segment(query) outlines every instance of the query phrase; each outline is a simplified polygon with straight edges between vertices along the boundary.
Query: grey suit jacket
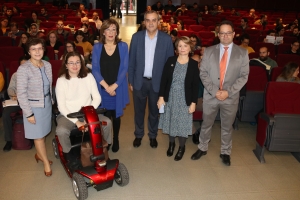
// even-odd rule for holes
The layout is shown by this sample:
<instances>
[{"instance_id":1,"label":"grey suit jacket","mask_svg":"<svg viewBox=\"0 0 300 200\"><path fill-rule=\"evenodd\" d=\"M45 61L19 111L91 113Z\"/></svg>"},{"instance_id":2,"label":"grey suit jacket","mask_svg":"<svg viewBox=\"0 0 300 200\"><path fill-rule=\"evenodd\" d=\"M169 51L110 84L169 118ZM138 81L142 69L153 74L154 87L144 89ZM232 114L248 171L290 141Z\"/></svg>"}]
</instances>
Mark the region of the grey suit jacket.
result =
<instances>
[{"instance_id":1,"label":"grey suit jacket","mask_svg":"<svg viewBox=\"0 0 300 200\"><path fill-rule=\"evenodd\" d=\"M201 64L200 69L200 77L205 88L203 96L203 103L214 104L220 103L229 104L238 104L239 100L239 92L246 83L248 79L249 69L249 60L247 50L244 49L234 44L233 43L232 51L230 56L226 73L225 78L223 84L223 90L228 91L228 98L223 101L219 101L215 96L219 89L220 79L219 81L220 71L219 67L220 49L220 44L206 48Z\"/></svg>"},{"instance_id":2,"label":"grey suit jacket","mask_svg":"<svg viewBox=\"0 0 300 200\"><path fill-rule=\"evenodd\" d=\"M129 53L129 57L128 76L129 82L135 90L140 90L142 86L145 67L145 40L146 30L140 31L134 34L131 41ZM152 74L152 82L153 90L158 93L159 91L161 78L163 70L165 63L169 57L174 55L174 51L172 42L171 37L162 31L158 31L157 40L154 57L153 67Z\"/></svg>"}]
</instances>

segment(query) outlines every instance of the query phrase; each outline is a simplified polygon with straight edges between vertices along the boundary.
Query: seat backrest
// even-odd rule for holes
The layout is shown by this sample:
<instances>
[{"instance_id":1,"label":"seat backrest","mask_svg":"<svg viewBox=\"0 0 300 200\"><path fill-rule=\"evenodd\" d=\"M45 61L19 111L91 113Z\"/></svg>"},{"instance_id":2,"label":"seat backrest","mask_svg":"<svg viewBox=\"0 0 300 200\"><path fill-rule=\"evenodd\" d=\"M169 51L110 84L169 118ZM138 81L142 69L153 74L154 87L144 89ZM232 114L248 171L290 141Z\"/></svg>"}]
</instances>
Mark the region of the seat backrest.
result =
<instances>
[{"instance_id":1,"label":"seat backrest","mask_svg":"<svg viewBox=\"0 0 300 200\"><path fill-rule=\"evenodd\" d=\"M206 27L212 26L216 26L214 25L217 24L212 21L209 21L203 20L203 22L202 20L200 24Z\"/></svg>"},{"instance_id":2,"label":"seat backrest","mask_svg":"<svg viewBox=\"0 0 300 200\"><path fill-rule=\"evenodd\" d=\"M195 34L194 33L193 31L178 31L178 37L185 36L190 37L191 34Z\"/></svg>"},{"instance_id":3,"label":"seat backrest","mask_svg":"<svg viewBox=\"0 0 300 200\"><path fill-rule=\"evenodd\" d=\"M10 47L0 47L0 61L2 61L7 69L9 68L11 60L12 61L18 61L21 56L24 56L24 51L22 47L8 46Z\"/></svg>"},{"instance_id":4,"label":"seat backrest","mask_svg":"<svg viewBox=\"0 0 300 200\"><path fill-rule=\"evenodd\" d=\"M206 28L202 25L190 25L189 30L192 31L197 32L206 30L204 29Z\"/></svg>"},{"instance_id":5,"label":"seat backrest","mask_svg":"<svg viewBox=\"0 0 300 200\"><path fill-rule=\"evenodd\" d=\"M46 52L46 56L51 60L55 60L55 57L54 48L50 46L47 46L46 49L47 49Z\"/></svg>"},{"instance_id":6,"label":"seat backrest","mask_svg":"<svg viewBox=\"0 0 300 200\"><path fill-rule=\"evenodd\" d=\"M12 38L7 36L0 36L0 45L1 47L12 46Z\"/></svg>"},{"instance_id":7,"label":"seat backrest","mask_svg":"<svg viewBox=\"0 0 300 200\"><path fill-rule=\"evenodd\" d=\"M286 44L284 42L283 44L279 44L277 50L277 54L284 54L289 50L291 49L291 45L290 44Z\"/></svg>"},{"instance_id":8,"label":"seat backrest","mask_svg":"<svg viewBox=\"0 0 300 200\"><path fill-rule=\"evenodd\" d=\"M49 29L53 28L56 28L56 22L52 21L47 21L49 22L41 22L40 25L40 29L45 28L51 28Z\"/></svg>"},{"instance_id":9,"label":"seat backrest","mask_svg":"<svg viewBox=\"0 0 300 200\"><path fill-rule=\"evenodd\" d=\"M277 61L277 63L279 67L283 67L289 62L295 62L299 64L300 64L300 56L292 54L278 54L276 59Z\"/></svg>"},{"instance_id":10,"label":"seat backrest","mask_svg":"<svg viewBox=\"0 0 300 200\"><path fill-rule=\"evenodd\" d=\"M265 102L264 109L266 113L270 115L274 115L278 113L285 114L300 114L300 84L296 83L286 82L269 82L267 85L265 92Z\"/></svg>"},{"instance_id":11,"label":"seat backrest","mask_svg":"<svg viewBox=\"0 0 300 200\"><path fill-rule=\"evenodd\" d=\"M19 65L19 61L11 61L9 68L9 72L8 76L9 82L11 79L12 75L16 72L17 72Z\"/></svg>"},{"instance_id":12,"label":"seat backrest","mask_svg":"<svg viewBox=\"0 0 300 200\"><path fill-rule=\"evenodd\" d=\"M52 72L53 80L52 85L55 86L56 84L56 82L58 78L58 74L60 67L61 69L62 64L62 60L51 60L49 61L52 67Z\"/></svg>"},{"instance_id":13,"label":"seat backrest","mask_svg":"<svg viewBox=\"0 0 300 200\"><path fill-rule=\"evenodd\" d=\"M60 46L58 55L58 59L60 59L63 54L64 56L65 46ZM83 50L84 49L80 46L76 46L76 50L82 55L84 55Z\"/></svg>"},{"instance_id":14,"label":"seat backrest","mask_svg":"<svg viewBox=\"0 0 300 200\"><path fill-rule=\"evenodd\" d=\"M267 83L268 82L267 71L263 67L255 66L250 66L249 71L248 82L247 80L246 87L248 92L248 90L253 91L264 91Z\"/></svg>"},{"instance_id":15,"label":"seat backrest","mask_svg":"<svg viewBox=\"0 0 300 200\"><path fill-rule=\"evenodd\" d=\"M259 53L257 52L253 52L249 54L248 53L249 59L258 58L259 57Z\"/></svg>"},{"instance_id":16,"label":"seat backrest","mask_svg":"<svg viewBox=\"0 0 300 200\"><path fill-rule=\"evenodd\" d=\"M283 67L275 67L273 68L272 68L270 76L270 81L276 81L276 80L281 73L283 69Z\"/></svg>"}]
</instances>

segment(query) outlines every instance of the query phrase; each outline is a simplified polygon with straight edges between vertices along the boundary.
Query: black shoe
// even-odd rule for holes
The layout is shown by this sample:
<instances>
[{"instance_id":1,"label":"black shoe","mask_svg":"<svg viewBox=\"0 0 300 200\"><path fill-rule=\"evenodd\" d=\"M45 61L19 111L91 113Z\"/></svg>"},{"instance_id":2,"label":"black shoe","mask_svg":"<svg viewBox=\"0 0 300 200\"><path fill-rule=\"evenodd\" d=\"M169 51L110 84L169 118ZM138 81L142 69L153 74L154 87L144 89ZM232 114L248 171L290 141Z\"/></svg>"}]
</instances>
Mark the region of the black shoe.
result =
<instances>
[{"instance_id":1,"label":"black shoe","mask_svg":"<svg viewBox=\"0 0 300 200\"><path fill-rule=\"evenodd\" d=\"M106 147L107 151L109 151L111 144L108 144L107 149Z\"/></svg>"},{"instance_id":2,"label":"black shoe","mask_svg":"<svg viewBox=\"0 0 300 200\"><path fill-rule=\"evenodd\" d=\"M7 152L11 150L12 146L12 142L11 141L7 141L3 149L4 152Z\"/></svg>"},{"instance_id":3,"label":"black shoe","mask_svg":"<svg viewBox=\"0 0 300 200\"><path fill-rule=\"evenodd\" d=\"M136 148L140 146L141 144L141 142L142 138L135 138L135 140L133 142L133 146Z\"/></svg>"},{"instance_id":4,"label":"black shoe","mask_svg":"<svg viewBox=\"0 0 300 200\"><path fill-rule=\"evenodd\" d=\"M207 151L202 151L198 149L191 157L192 160L196 160L200 159L200 157L207 154Z\"/></svg>"},{"instance_id":5,"label":"black shoe","mask_svg":"<svg viewBox=\"0 0 300 200\"><path fill-rule=\"evenodd\" d=\"M174 159L176 161L177 161L181 160L185 152L185 146L181 147L179 147L178 151Z\"/></svg>"},{"instance_id":6,"label":"black shoe","mask_svg":"<svg viewBox=\"0 0 300 200\"><path fill-rule=\"evenodd\" d=\"M230 155L224 154L220 154L220 158L221 158L223 163L228 166L232 165L231 164L230 157Z\"/></svg>"},{"instance_id":7,"label":"black shoe","mask_svg":"<svg viewBox=\"0 0 300 200\"><path fill-rule=\"evenodd\" d=\"M156 138L152 139L150 137L150 146L153 148L157 148L158 144Z\"/></svg>"},{"instance_id":8,"label":"black shoe","mask_svg":"<svg viewBox=\"0 0 300 200\"><path fill-rule=\"evenodd\" d=\"M193 138L192 139L194 144L199 144L199 138L200 134L199 130L200 132L199 128L193 135Z\"/></svg>"},{"instance_id":9,"label":"black shoe","mask_svg":"<svg viewBox=\"0 0 300 200\"><path fill-rule=\"evenodd\" d=\"M119 140L118 139L114 139L113 142L112 148L112 152L118 152L119 148Z\"/></svg>"},{"instance_id":10,"label":"black shoe","mask_svg":"<svg viewBox=\"0 0 300 200\"><path fill-rule=\"evenodd\" d=\"M175 142L169 142L169 147L167 151L167 156L170 157L173 155L175 146Z\"/></svg>"}]
</instances>

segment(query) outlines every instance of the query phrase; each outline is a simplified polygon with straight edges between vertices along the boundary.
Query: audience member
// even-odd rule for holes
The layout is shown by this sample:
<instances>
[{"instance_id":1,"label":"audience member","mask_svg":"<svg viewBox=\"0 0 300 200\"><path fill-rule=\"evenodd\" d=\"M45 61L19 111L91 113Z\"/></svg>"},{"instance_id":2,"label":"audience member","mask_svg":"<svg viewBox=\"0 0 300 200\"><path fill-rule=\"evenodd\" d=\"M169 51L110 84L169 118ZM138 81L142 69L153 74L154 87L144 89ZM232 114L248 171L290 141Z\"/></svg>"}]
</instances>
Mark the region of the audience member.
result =
<instances>
[{"instance_id":1,"label":"audience member","mask_svg":"<svg viewBox=\"0 0 300 200\"><path fill-rule=\"evenodd\" d=\"M180 11L182 12L182 15L186 10L187 12L186 4L185 3L181 3L181 5L176 11L176 13Z\"/></svg>"},{"instance_id":2,"label":"audience member","mask_svg":"<svg viewBox=\"0 0 300 200\"><path fill-rule=\"evenodd\" d=\"M190 40L193 45L192 44L192 49L191 49L193 53L195 50L200 50L202 45L201 42L200 38L196 35L195 34L191 34L189 38L190 38Z\"/></svg>"},{"instance_id":3,"label":"audience member","mask_svg":"<svg viewBox=\"0 0 300 200\"><path fill-rule=\"evenodd\" d=\"M0 36L2 36L6 34L6 31L7 33L9 29L8 24L8 19L6 18L2 18L1 21L1 22Z\"/></svg>"},{"instance_id":4,"label":"audience member","mask_svg":"<svg viewBox=\"0 0 300 200\"><path fill-rule=\"evenodd\" d=\"M165 32L165 33L169 34L168 24L164 22L165 23L162 23L161 27L161 31Z\"/></svg>"},{"instance_id":5,"label":"audience member","mask_svg":"<svg viewBox=\"0 0 300 200\"><path fill-rule=\"evenodd\" d=\"M224 12L224 10L222 6L220 5L218 5L217 8L217 13L219 14Z\"/></svg>"},{"instance_id":6,"label":"audience member","mask_svg":"<svg viewBox=\"0 0 300 200\"><path fill-rule=\"evenodd\" d=\"M253 48L249 46L250 40L250 36L247 34L243 34L245 35L241 35L240 38L241 43L240 47L241 47L247 50L249 55L251 53L254 52L255 52Z\"/></svg>"},{"instance_id":7,"label":"audience member","mask_svg":"<svg viewBox=\"0 0 300 200\"><path fill-rule=\"evenodd\" d=\"M89 32L88 30L91 29L92 33L90 34L89 35L89 40L92 45L94 42L94 40L97 40L97 36L101 36L99 34L99 30L94 26L90 25L89 20L87 17L83 17L81 20L82 24L85 24L87 26L87 30L84 30L83 31L86 35L88 31L88 34ZM83 28L82 26L81 28Z\"/></svg>"},{"instance_id":8,"label":"audience member","mask_svg":"<svg viewBox=\"0 0 300 200\"><path fill-rule=\"evenodd\" d=\"M190 8L190 11L197 13L201 12L200 11L200 9L197 3L196 2L192 5L194 6Z\"/></svg>"},{"instance_id":9,"label":"audience member","mask_svg":"<svg viewBox=\"0 0 300 200\"><path fill-rule=\"evenodd\" d=\"M92 52L93 48L93 47L90 42L88 42L85 38L85 33L84 35L83 31L79 30L75 35L75 45L77 46L81 46L83 49L85 61L86 65L88 63L90 63L90 56Z\"/></svg>"},{"instance_id":10,"label":"audience member","mask_svg":"<svg viewBox=\"0 0 300 200\"><path fill-rule=\"evenodd\" d=\"M32 24L35 23L37 27L38 30L40 25L41 20L40 20L36 17L38 16L36 11L32 11L31 14L31 18L27 18L25 21L25 26L28 31L30 29Z\"/></svg>"},{"instance_id":11,"label":"audience member","mask_svg":"<svg viewBox=\"0 0 300 200\"><path fill-rule=\"evenodd\" d=\"M247 16L252 17L254 20L259 17L255 14L255 9L253 8L251 8L249 12L249 15Z\"/></svg>"},{"instance_id":12,"label":"audience member","mask_svg":"<svg viewBox=\"0 0 300 200\"><path fill-rule=\"evenodd\" d=\"M13 6L12 11L13 9L13 15L16 16L20 16L20 8L17 6Z\"/></svg>"},{"instance_id":13,"label":"audience member","mask_svg":"<svg viewBox=\"0 0 300 200\"><path fill-rule=\"evenodd\" d=\"M8 7L6 11L5 17L8 19L8 24L9 26L12 19L13 15L13 11L12 8Z\"/></svg>"},{"instance_id":14,"label":"audience member","mask_svg":"<svg viewBox=\"0 0 300 200\"><path fill-rule=\"evenodd\" d=\"M81 58L84 60L83 54L82 56L79 52L78 52L75 44L74 41L67 41L64 46L64 54L61 56L60 60L63 60L66 56L67 54L71 52L75 52L79 54L80 54Z\"/></svg>"},{"instance_id":15,"label":"audience member","mask_svg":"<svg viewBox=\"0 0 300 200\"><path fill-rule=\"evenodd\" d=\"M168 0L168 4L164 6L165 13L167 14L172 13L176 11L176 7L173 5L171 0Z\"/></svg>"},{"instance_id":16,"label":"audience member","mask_svg":"<svg viewBox=\"0 0 300 200\"><path fill-rule=\"evenodd\" d=\"M255 58L250 60L250 66L260 66L264 68L270 73L273 67L278 67L278 66L277 62L269 57L270 52L268 51L267 47L261 47L259 50L259 58Z\"/></svg>"},{"instance_id":17,"label":"audience member","mask_svg":"<svg viewBox=\"0 0 300 200\"><path fill-rule=\"evenodd\" d=\"M26 49L26 44L29 38L30 38L30 34L26 32L22 33L21 36L20 41L18 46L23 48L24 52L24 55L28 57L29 57L28 51Z\"/></svg>"},{"instance_id":18,"label":"audience member","mask_svg":"<svg viewBox=\"0 0 300 200\"><path fill-rule=\"evenodd\" d=\"M158 13L161 13L162 9L163 11L163 6L160 1L156 1L158 2L151 7L153 9L151 10L158 11Z\"/></svg>"},{"instance_id":19,"label":"audience member","mask_svg":"<svg viewBox=\"0 0 300 200\"><path fill-rule=\"evenodd\" d=\"M58 20L57 25L56 23L57 30L56 28L55 32L59 37L60 35L63 36L65 42L66 40L67 42L68 37L70 33L70 32L64 29L64 24L63 20Z\"/></svg>"},{"instance_id":20,"label":"audience member","mask_svg":"<svg viewBox=\"0 0 300 200\"><path fill-rule=\"evenodd\" d=\"M45 36L43 32L44 32L43 30L39 30L38 27L39 27L36 23L32 23L30 27L29 28L29 33L32 38L41 38Z\"/></svg>"},{"instance_id":21,"label":"audience member","mask_svg":"<svg viewBox=\"0 0 300 200\"><path fill-rule=\"evenodd\" d=\"M263 14L262 14L260 18L260 19L257 20L253 23L257 25L262 25L263 26L263 30L267 24L267 15Z\"/></svg>"},{"instance_id":22,"label":"audience member","mask_svg":"<svg viewBox=\"0 0 300 200\"><path fill-rule=\"evenodd\" d=\"M200 11L200 13L206 15L207 13L208 15L210 11L209 10L209 6L208 5L204 5L204 7L202 11Z\"/></svg>"},{"instance_id":23,"label":"audience member","mask_svg":"<svg viewBox=\"0 0 300 200\"><path fill-rule=\"evenodd\" d=\"M283 22L282 18L277 18L275 24L275 28L276 32L278 32L286 26L287 25L283 24Z\"/></svg>"},{"instance_id":24,"label":"audience member","mask_svg":"<svg viewBox=\"0 0 300 200\"><path fill-rule=\"evenodd\" d=\"M54 49L54 53L57 54L58 54L60 46L63 46L62 42L61 42L59 37L54 30L53 30L49 32L47 36L46 45L46 46L50 46ZM58 59L57 57L56 59Z\"/></svg>"},{"instance_id":25,"label":"audience member","mask_svg":"<svg viewBox=\"0 0 300 200\"><path fill-rule=\"evenodd\" d=\"M97 29L100 30L102 23L102 21L101 21L97 12L93 12L92 18L88 20L90 21L88 22L94 22L96 26Z\"/></svg>"},{"instance_id":26,"label":"audience member","mask_svg":"<svg viewBox=\"0 0 300 200\"><path fill-rule=\"evenodd\" d=\"M38 16L43 17L47 20L48 20L50 16L49 15L47 12L46 8L44 7L42 7Z\"/></svg>"},{"instance_id":27,"label":"audience member","mask_svg":"<svg viewBox=\"0 0 300 200\"><path fill-rule=\"evenodd\" d=\"M116 153L119 149L119 134L121 122L121 118L120 118L123 114L123 110L129 102L128 88L128 84L126 75L128 70L128 45L119 38L119 25L115 19L109 19L104 21L100 31L101 35L100 42L94 46L93 52L92 65L93 65L92 72L95 78L97 83L98 89L102 98L102 102L101 107L106 108L107 110L104 115L112 120L113 130L113 140L112 151Z\"/></svg>"},{"instance_id":28,"label":"audience member","mask_svg":"<svg viewBox=\"0 0 300 200\"><path fill-rule=\"evenodd\" d=\"M3 149L4 152L7 152L11 150L12 146L12 139L13 125L13 121L11 117L11 114L16 112L21 111L21 109L19 105L15 106L10 106L4 107L2 115L3 127L4 132L4 136L6 143ZM9 95L10 100L14 100L14 101L18 100L17 95L17 75L15 72L11 77L11 79L9 85L7 89L8 97ZM24 56L22 56L19 60L19 64L21 65L25 63L28 59L28 57Z\"/></svg>"},{"instance_id":29,"label":"audience member","mask_svg":"<svg viewBox=\"0 0 300 200\"><path fill-rule=\"evenodd\" d=\"M300 83L300 78L298 77L299 71L299 65L297 63L293 62L288 62L283 69L282 73L280 74L276 80L278 82L291 82Z\"/></svg>"},{"instance_id":30,"label":"audience member","mask_svg":"<svg viewBox=\"0 0 300 200\"><path fill-rule=\"evenodd\" d=\"M12 38L13 39L12 41L12 45L15 46L16 46L16 38L21 36L23 32L24 31L20 31L18 28L18 24L15 22L11 22L10 25L10 31L5 33L4 35Z\"/></svg>"},{"instance_id":31,"label":"audience member","mask_svg":"<svg viewBox=\"0 0 300 200\"><path fill-rule=\"evenodd\" d=\"M177 161L181 160L185 152L185 144L188 137L192 132L193 112L195 112L196 106L198 100L199 80L199 73L198 62L188 57L193 48L193 44L189 38L183 35L182 37L178 38L175 45L179 55L170 57L165 64L161 79L159 94L159 98L157 102L157 106L160 111L162 106L164 110L160 115L158 128L163 130L162 132L169 135L169 147L167 151L167 156L169 157L173 155L175 146L175 138L178 137L179 143L179 148L174 160Z\"/></svg>"},{"instance_id":32,"label":"audience member","mask_svg":"<svg viewBox=\"0 0 300 200\"><path fill-rule=\"evenodd\" d=\"M231 8L230 15L233 16L240 16L240 13L236 11L236 9L235 8Z\"/></svg>"},{"instance_id":33,"label":"audience member","mask_svg":"<svg viewBox=\"0 0 300 200\"><path fill-rule=\"evenodd\" d=\"M20 66L17 71L17 95L19 104L22 110L25 133L25 138L34 140L35 148L37 152L35 155L36 162L41 161L44 165L43 171L46 177L52 176L52 171L50 166L53 162L48 159L45 141L45 137L51 132L52 104L52 68L50 63L42 60L43 54L46 48L42 39L34 38L27 42L27 46L26 49L30 56L30 59Z\"/></svg>"},{"instance_id":34,"label":"audience member","mask_svg":"<svg viewBox=\"0 0 300 200\"><path fill-rule=\"evenodd\" d=\"M154 11L147 11L144 16L146 26L146 30L135 33L132 37L130 47L129 59L128 78L130 86L130 90L133 91L134 107L134 112L135 132L134 130L135 139L133 143L133 147L138 147L141 145L141 141L144 135L144 121L146 104L148 98L148 109L149 113L148 120L148 127L149 131L148 135L150 140L150 145L152 148L156 148L158 144L156 139L158 128L158 110L157 105L158 95L161 77L164 65L167 59L174 54L172 42L170 36L162 32L157 30L157 28L159 21L159 15Z\"/></svg>"},{"instance_id":35,"label":"audience member","mask_svg":"<svg viewBox=\"0 0 300 200\"><path fill-rule=\"evenodd\" d=\"M248 18L245 17L241 19L241 26L238 28L240 28L244 31L242 32L245 32L245 30L249 29L248 22Z\"/></svg>"},{"instance_id":36,"label":"audience member","mask_svg":"<svg viewBox=\"0 0 300 200\"><path fill-rule=\"evenodd\" d=\"M291 45L291 49L284 53L288 54L291 54L300 55L299 46L299 41L294 41Z\"/></svg>"},{"instance_id":37,"label":"audience member","mask_svg":"<svg viewBox=\"0 0 300 200\"><path fill-rule=\"evenodd\" d=\"M175 30L180 31L186 31L185 27L184 26L184 22L182 20L178 20L177 23L177 28L174 28Z\"/></svg>"},{"instance_id":38,"label":"audience member","mask_svg":"<svg viewBox=\"0 0 300 200\"><path fill-rule=\"evenodd\" d=\"M173 44L174 54L175 56L176 54L175 41L176 43L178 33L177 30L172 30L170 33L171 39Z\"/></svg>"}]
</instances>

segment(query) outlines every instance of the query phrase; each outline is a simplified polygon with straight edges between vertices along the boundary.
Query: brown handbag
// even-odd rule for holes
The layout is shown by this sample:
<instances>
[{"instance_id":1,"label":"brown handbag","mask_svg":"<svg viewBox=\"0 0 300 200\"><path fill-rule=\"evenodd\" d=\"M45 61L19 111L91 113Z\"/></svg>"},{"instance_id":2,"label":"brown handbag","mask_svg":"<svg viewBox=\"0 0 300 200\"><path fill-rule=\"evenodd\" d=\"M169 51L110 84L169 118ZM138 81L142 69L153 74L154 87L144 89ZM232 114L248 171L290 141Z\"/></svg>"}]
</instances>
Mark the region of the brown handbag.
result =
<instances>
[{"instance_id":1,"label":"brown handbag","mask_svg":"<svg viewBox=\"0 0 300 200\"><path fill-rule=\"evenodd\" d=\"M84 130L83 133L81 147L81 163L83 167L92 166L95 164L92 162L91 163L90 157L93 153L92 151L92 147L90 142L83 142L84 134Z\"/></svg>"}]
</instances>

